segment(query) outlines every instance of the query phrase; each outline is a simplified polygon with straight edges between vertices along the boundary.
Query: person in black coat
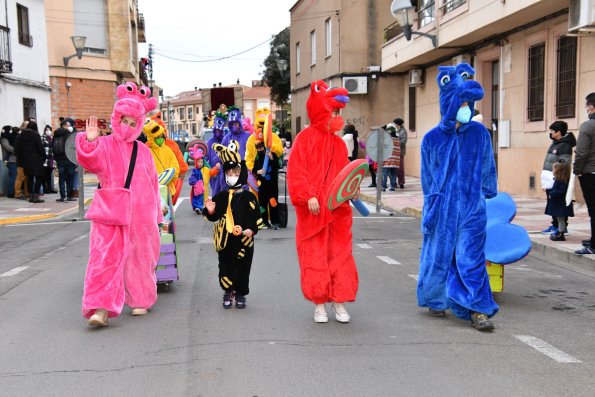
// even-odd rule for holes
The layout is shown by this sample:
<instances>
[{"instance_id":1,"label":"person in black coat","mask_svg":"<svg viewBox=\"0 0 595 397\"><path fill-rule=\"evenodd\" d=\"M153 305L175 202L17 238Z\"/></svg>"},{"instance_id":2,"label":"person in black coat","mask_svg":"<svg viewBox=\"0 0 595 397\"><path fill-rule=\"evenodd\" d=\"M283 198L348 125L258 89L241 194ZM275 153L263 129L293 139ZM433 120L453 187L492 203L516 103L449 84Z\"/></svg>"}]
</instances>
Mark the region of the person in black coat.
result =
<instances>
[{"instance_id":1,"label":"person in black coat","mask_svg":"<svg viewBox=\"0 0 595 397\"><path fill-rule=\"evenodd\" d=\"M45 170L43 165L46 158L46 155L38 129L37 124L31 120L21 133L16 143L15 151L18 159L21 159L21 164L27 177L27 185L29 193L29 202L36 203L41 203L45 201L40 198L40 191L42 182L45 174Z\"/></svg>"},{"instance_id":2,"label":"person in black coat","mask_svg":"<svg viewBox=\"0 0 595 397\"><path fill-rule=\"evenodd\" d=\"M74 183L76 176L76 165L69 160L65 153L65 143L68 135L75 132L74 127L74 121L69 118L61 120L60 127L54 131L54 135L52 143L52 149L59 173L59 187L60 197L56 201L60 202L73 201L77 199L73 197Z\"/></svg>"},{"instance_id":3,"label":"person in black coat","mask_svg":"<svg viewBox=\"0 0 595 397\"><path fill-rule=\"evenodd\" d=\"M553 164L554 183L551 189L546 189L547 197L547 203L545 213L546 214L556 218L559 226L557 232L549 236L552 241L565 241L566 222L565 218L574 216L573 204L566 205L566 195L568 188L568 184L570 177L570 165L567 163L559 163L561 162Z\"/></svg>"}]
</instances>

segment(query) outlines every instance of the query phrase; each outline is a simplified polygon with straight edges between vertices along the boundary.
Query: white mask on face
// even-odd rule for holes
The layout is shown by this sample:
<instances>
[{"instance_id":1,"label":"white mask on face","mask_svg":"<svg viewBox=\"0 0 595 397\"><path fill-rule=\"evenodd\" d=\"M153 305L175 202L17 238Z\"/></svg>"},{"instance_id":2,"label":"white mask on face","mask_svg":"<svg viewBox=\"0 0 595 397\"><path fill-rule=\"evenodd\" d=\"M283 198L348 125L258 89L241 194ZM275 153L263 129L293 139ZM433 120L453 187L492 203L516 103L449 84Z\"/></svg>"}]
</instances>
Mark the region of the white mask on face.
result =
<instances>
[{"instance_id":1,"label":"white mask on face","mask_svg":"<svg viewBox=\"0 0 595 397\"><path fill-rule=\"evenodd\" d=\"M52 131L50 130L46 130L45 133L48 137L49 136L52 134Z\"/></svg>"},{"instance_id":2,"label":"white mask on face","mask_svg":"<svg viewBox=\"0 0 595 397\"><path fill-rule=\"evenodd\" d=\"M237 176L226 176L226 182L229 187L231 187L235 186L238 181L239 177Z\"/></svg>"},{"instance_id":3,"label":"white mask on face","mask_svg":"<svg viewBox=\"0 0 595 397\"><path fill-rule=\"evenodd\" d=\"M74 127L70 126L66 129L70 132L73 132L73 128Z\"/></svg>"}]
</instances>

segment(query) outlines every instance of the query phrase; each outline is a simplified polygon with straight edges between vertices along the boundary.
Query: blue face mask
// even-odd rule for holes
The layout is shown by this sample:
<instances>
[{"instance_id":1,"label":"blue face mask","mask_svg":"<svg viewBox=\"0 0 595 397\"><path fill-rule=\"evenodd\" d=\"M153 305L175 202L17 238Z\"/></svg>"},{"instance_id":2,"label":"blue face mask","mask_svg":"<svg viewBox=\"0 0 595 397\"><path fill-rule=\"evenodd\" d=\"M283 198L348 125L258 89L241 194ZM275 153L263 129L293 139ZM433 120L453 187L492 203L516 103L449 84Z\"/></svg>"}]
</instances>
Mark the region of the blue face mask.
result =
<instances>
[{"instance_id":1,"label":"blue face mask","mask_svg":"<svg viewBox=\"0 0 595 397\"><path fill-rule=\"evenodd\" d=\"M469 106L465 106L460 108L459 109L456 116L456 120L460 122L461 123L468 123L471 119L472 112L471 111Z\"/></svg>"}]
</instances>

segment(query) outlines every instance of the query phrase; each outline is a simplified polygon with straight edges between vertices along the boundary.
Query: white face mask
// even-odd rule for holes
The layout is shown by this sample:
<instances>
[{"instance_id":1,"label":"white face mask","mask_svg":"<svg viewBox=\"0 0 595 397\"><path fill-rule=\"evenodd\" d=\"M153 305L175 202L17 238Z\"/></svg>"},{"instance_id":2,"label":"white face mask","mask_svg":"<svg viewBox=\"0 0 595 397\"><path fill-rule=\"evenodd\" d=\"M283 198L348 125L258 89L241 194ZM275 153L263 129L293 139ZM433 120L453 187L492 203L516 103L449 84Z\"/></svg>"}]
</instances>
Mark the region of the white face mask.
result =
<instances>
[{"instance_id":1,"label":"white face mask","mask_svg":"<svg viewBox=\"0 0 595 397\"><path fill-rule=\"evenodd\" d=\"M70 126L66 129L70 132L73 132L73 128L74 127Z\"/></svg>"},{"instance_id":2,"label":"white face mask","mask_svg":"<svg viewBox=\"0 0 595 397\"><path fill-rule=\"evenodd\" d=\"M46 130L45 133L48 137L49 136L52 134L52 131L50 130Z\"/></svg>"},{"instance_id":3,"label":"white face mask","mask_svg":"<svg viewBox=\"0 0 595 397\"><path fill-rule=\"evenodd\" d=\"M226 174L226 182L229 187L231 187L235 186L239 179L239 177L237 176L227 176Z\"/></svg>"}]
</instances>

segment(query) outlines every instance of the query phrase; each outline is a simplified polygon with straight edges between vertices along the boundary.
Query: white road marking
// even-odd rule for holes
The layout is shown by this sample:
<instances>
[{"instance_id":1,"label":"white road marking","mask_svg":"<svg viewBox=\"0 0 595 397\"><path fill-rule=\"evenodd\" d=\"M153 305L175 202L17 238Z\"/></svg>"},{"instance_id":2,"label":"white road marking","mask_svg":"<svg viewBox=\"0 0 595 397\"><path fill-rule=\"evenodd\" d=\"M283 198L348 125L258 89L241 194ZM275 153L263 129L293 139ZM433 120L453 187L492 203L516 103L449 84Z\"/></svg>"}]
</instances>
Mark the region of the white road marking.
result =
<instances>
[{"instance_id":1,"label":"white road marking","mask_svg":"<svg viewBox=\"0 0 595 397\"><path fill-rule=\"evenodd\" d=\"M50 208L43 208L35 207L33 208L18 208L13 211L18 212L44 212L49 211L52 209Z\"/></svg>"},{"instance_id":2,"label":"white road marking","mask_svg":"<svg viewBox=\"0 0 595 397\"><path fill-rule=\"evenodd\" d=\"M362 243L357 243L357 246L363 249L370 249L373 247L368 244Z\"/></svg>"},{"instance_id":3,"label":"white road marking","mask_svg":"<svg viewBox=\"0 0 595 397\"><path fill-rule=\"evenodd\" d=\"M82 221L66 221L46 222L26 223L12 224L4 225L7 227L11 227L30 226L48 225L65 224L88 223L91 221L85 220Z\"/></svg>"},{"instance_id":4,"label":"white road marking","mask_svg":"<svg viewBox=\"0 0 595 397\"><path fill-rule=\"evenodd\" d=\"M181 205L183 201L187 199L188 198L178 198L177 202L176 203L173 208L174 212L176 212L176 211L180 205Z\"/></svg>"},{"instance_id":5,"label":"white road marking","mask_svg":"<svg viewBox=\"0 0 595 397\"><path fill-rule=\"evenodd\" d=\"M416 274L410 274L412 275L408 275L408 276L417 281L418 281L418 277L420 277Z\"/></svg>"},{"instance_id":6,"label":"white road marking","mask_svg":"<svg viewBox=\"0 0 595 397\"><path fill-rule=\"evenodd\" d=\"M387 263L388 264L397 265L401 265L401 263L387 256L377 256L377 258Z\"/></svg>"},{"instance_id":7,"label":"white road marking","mask_svg":"<svg viewBox=\"0 0 595 397\"><path fill-rule=\"evenodd\" d=\"M21 266L17 267L4 273L0 274L0 277L10 277L15 275L27 269L29 267L27 266Z\"/></svg>"},{"instance_id":8,"label":"white road marking","mask_svg":"<svg viewBox=\"0 0 595 397\"><path fill-rule=\"evenodd\" d=\"M556 361L560 363L580 363L583 362L565 353L544 341L532 336L526 335L515 335L515 338L544 354Z\"/></svg>"}]
</instances>

